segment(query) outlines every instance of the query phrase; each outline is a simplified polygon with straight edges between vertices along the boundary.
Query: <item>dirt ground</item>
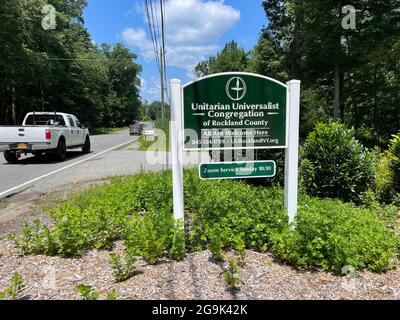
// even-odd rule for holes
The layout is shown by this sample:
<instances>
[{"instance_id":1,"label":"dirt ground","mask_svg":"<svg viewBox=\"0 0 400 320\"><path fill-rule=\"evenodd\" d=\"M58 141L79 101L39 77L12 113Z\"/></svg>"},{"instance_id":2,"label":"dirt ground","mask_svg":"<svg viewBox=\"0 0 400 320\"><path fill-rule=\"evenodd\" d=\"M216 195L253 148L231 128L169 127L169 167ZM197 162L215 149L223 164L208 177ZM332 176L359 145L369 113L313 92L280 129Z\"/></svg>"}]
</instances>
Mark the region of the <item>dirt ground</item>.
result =
<instances>
[{"instance_id":1,"label":"dirt ground","mask_svg":"<svg viewBox=\"0 0 400 320\"><path fill-rule=\"evenodd\" d=\"M0 203L0 237L4 237L0 242L0 291L4 290L13 274L17 272L22 275L26 283L25 299L50 300L80 299L75 287L81 284L88 284L101 293L100 297L104 298L111 290L118 291L118 299L140 300L157 299L191 299L208 300L237 299L250 300L266 299L271 300L280 299L388 299L393 300L400 299L400 273L398 269L381 274L366 272L358 273L356 277L342 277L321 271L315 272L297 270L276 260L272 254L264 254L248 251L245 266L240 269L241 284L239 290L228 290L224 280L225 263L216 263L211 260L211 254L207 251L190 254L183 262L176 262L165 259L155 266L151 266L139 259L137 263L138 271L136 275L120 284L115 282L109 262L110 252L93 250L78 259L67 259L59 257L35 256L25 256L5 237L11 232L18 231L23 221L38 219L48 224L52 222L43 214L41 208L51 205L58 199L65 199L70 194L94 184L85 185L77 185L57 193L26 195L21 194ZM113 251L120 253L124 251L122 243L117 242Z\"/></svg>"}]
</instances>

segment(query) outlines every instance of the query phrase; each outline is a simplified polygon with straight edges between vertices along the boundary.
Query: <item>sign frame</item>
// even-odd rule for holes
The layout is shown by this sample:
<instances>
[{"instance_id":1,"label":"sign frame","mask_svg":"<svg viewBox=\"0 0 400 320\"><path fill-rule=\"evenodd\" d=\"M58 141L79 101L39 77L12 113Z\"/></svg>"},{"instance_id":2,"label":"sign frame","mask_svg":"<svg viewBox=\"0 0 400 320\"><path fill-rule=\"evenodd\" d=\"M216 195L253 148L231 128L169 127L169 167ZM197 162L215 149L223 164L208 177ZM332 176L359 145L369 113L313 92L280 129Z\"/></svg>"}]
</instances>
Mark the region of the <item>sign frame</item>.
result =
<instances>
[{"instance_id":1,"label":"sign frame","mask_svg":"<svg viewBox=\"0 0 400 320\"><path fill-rule=\"evenodd\" d=\"M299 134L300 110L300 101L301 81L297 80L288 81L286 85L274 79L257 74L236 72L214 74L207 77L214 77L222 75L235 75L246 74L252 76L261 77L279 84L286 88L286 146L277 148L276 149L285 149L285 174L284 197L284 205L287 210L289 219L289 224L293 222L297 214L298 206L298 176ZM182 86L180 79L170 79L171 99L171 113L172 117L171 128L171 141L173 188L173 211L175 220L184 222L183 176L183 151L197 151L194 149L185 150L184 147L185 138L183 137L184 129L183 111L184 105L184 88L197 81L201 81L203 78ZM275 149L272 147L262 147L261 149ZM257 149L255 146L247 149ZM208 151L205 148L198 150ZM228 148L230 151L235 149ZM245 149L241 147L237 149ZM216 150L224 150L220 148Z\"/></svg>"},{"instance_id":2,"label":"sign frame","mask_svg":"<svg viewBox=\"0 0 400 320\"><path fill-rule=\"evenodd\" d=\"M181 126L182 130L185 130L184 122L185 114L184 92L186 88L196 83L212 78L222 76L247 76L259 78L270 81L274 83L283 87L287 93L288 89L288 85L281 82L277 80L267 76L246 72L224 72L222 73L217 73L200 78L196 80L191 81L182 86L181 117ZM183 144L183 152L198 151L208 151L231 150L252 150L275 149L287 149L289 140L289 119L290 121L289 112L289 98L287 95L286 102L285 133L285 146L273 146L233 147L221 147L215 148L211 147L205 148L186 148L184 139L182 142Z\"/></svg>"},{"instance_id":3,"label":"sign frame","mask_svg":"<svg viewBox=\"0 0 400 320\"><path fill-rule=\"evenodd\" d=\"M205 181L208 180L232 180L241 179L262 178L272 178L276 176L277 170L277 166L276 161L272 160L261 160L259 161L250 161L230 162L219 162L203 163L199 165L199 175L200 179ZM274 167L274 171L273 175L265 176L239 176L235 177L217 178L203 178L201 172L201 170L202 166L206 165L231 164L247 164L247 163L251 164L260 163L269 163L267 164L273 163Z\"/></svg>"}]
</instances>

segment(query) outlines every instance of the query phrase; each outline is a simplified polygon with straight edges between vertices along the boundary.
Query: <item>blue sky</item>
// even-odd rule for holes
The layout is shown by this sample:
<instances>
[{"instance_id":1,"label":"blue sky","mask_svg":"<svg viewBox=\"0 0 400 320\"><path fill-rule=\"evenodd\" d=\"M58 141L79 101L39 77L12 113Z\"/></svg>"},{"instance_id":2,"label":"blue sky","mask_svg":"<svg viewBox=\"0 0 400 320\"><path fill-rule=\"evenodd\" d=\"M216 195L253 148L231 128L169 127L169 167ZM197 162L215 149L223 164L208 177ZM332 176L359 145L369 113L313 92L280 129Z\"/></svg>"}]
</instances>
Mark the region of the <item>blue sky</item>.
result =
<instances>
[{"instance_id":1,"label":"blue sky","mask_svg":"<svg viewBox=\"0 0 400 320\"><path fill-rule=\"evenodd\" d=\"M168 78L180 78L184 84L193 77L191 71L198 62L221 50L225 43L233 39L237 41L241 46L248 50L256 43L261 29L267 22L261 5L262 1L254 0L166 0L167 53L168 73ZM139 56L137 60L143 67L142 77L142 97L150 101L159 100L159 76L144 10L144 0L88 0L88 6L85 11L85 22L92 36L93 41L98 44L105 42L113 44L119 42L123 43Z\"/></svg>"}]
</instances>

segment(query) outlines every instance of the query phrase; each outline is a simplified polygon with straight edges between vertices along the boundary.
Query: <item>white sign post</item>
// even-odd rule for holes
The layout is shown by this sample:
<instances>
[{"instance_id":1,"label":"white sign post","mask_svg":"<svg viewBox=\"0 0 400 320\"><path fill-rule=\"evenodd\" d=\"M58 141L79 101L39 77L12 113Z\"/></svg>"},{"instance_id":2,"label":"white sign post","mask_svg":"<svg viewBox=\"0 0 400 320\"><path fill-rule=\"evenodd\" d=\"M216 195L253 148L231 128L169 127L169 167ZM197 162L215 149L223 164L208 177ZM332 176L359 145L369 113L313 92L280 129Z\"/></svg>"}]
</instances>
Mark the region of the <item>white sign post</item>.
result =
<instances>
[{"instance_id":1,"label":"white sign post","mask_svg":"<svg viewBox=\"0 0 400 320\"><path fill-rule=\"evenodd\" d=\"M172 166L173 184L173 211L175 220L184 220L184 211L183 188L183 169L182 158L183 154L182 125L182 90L181 81L177 79L170 80L171 96L171 116L172 120L171 127Z\"/></svg>"},{"instance_id":2,"label":"white sign post","mask_svg":"<svg viewBox=\"0 0 400 320\"><path fill-rule=\"evenodd\" d=\"M288 144L285 153L285 208L287 209L289 218L289 223L293 222L297 213L298 199L298 165L299 143L299 129L300 107L300 86L301 82L298 80L292 80L287 83L288 88L287 91L287 108L289 123L287 123L288 129Z\"/></svg>"}]
</instances>

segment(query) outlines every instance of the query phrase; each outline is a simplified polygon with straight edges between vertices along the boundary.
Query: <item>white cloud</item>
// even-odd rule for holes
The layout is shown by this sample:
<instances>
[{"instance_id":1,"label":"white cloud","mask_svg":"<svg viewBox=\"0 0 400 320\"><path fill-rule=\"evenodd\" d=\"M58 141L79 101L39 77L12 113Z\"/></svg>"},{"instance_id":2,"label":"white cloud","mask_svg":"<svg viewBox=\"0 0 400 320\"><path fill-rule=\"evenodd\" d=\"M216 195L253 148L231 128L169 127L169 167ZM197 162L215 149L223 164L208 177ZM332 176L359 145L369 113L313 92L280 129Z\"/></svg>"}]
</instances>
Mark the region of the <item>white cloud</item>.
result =
<instances>
[{"instance_id":1,"label":"white cloud","mask_svg":"<svg viewBox=\"0 0 400 320\"><path fill-rule=\"evenodd\" d=\"M166 23L168 27L168 40L173 44L181 44L192 46L208 46L217 42L221 36L229 30L240 18L240 12L232 7L224 4L224 1L181 0L169 0L166 5Z\"/></svg>"},{"instance_id":2,"label":"white cloud","mask_svg":"<svg viewBox=\"0 0 400 320\"><path fill-rule=\"evenodd\" d=\"M146 32L141 28L136 29L132 28L127 28L122 32L122 36L125 42L132 47L136 49L140 50L140 52L144 57L148 61L154 58L154 52L152 43L148 40L146 36Z\"/></svg>"},{"instance_id":3,"label":"white cloud","mask_svg":"<svg viewBox=\"0 0 400 320\"><path fill-rule=\"evenodd\" d=\"M146 99L152 101L161 99L160 98L160 80L154 77L150 77L148 81L143 78L141 78L141 94L143 99Z\"/></svg>"},{"instance_id":4,"label":"white cloud","mask_svg":"<svg viewBox=\"0 0 400 320\"><path fill-rule=\"evenodd\" d=\"M165 11L166 19L167 61L168 65L185 69L190 72L198 62L217 52L219 48L218 41L232 26L240 20L240 12L232 7L224 3L224 0L215 1L209 0L167 0ZM129 28L124 30L122 35L125 42L134 48L139 50L146 60L154 59L154 52L152 44L143 28L137 29ZM145 22L146 18L144 14Z\"/></svg>"}]
</instances>

